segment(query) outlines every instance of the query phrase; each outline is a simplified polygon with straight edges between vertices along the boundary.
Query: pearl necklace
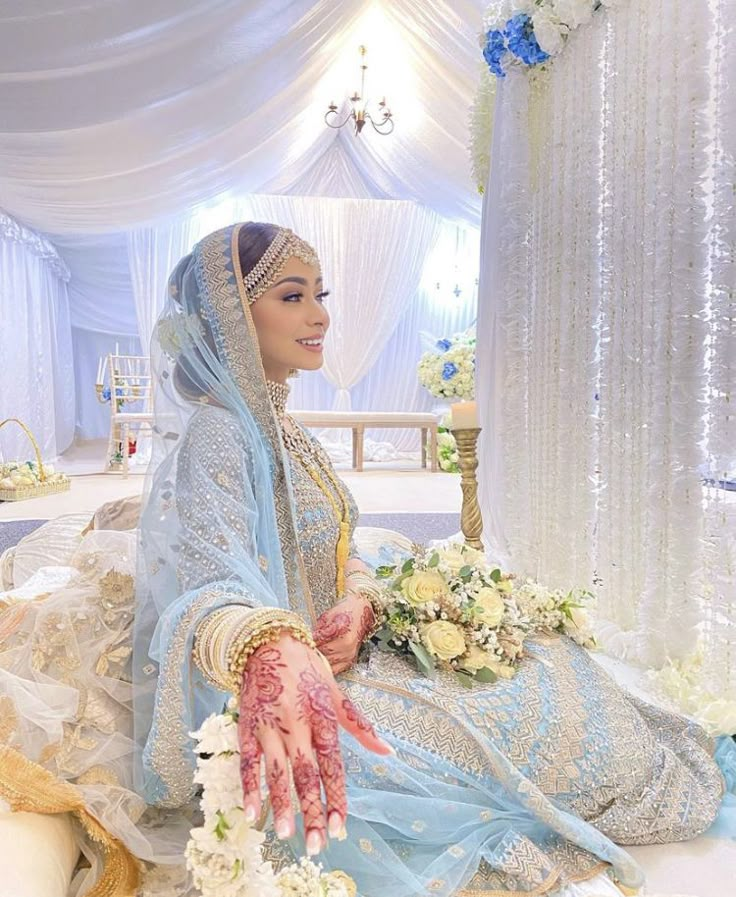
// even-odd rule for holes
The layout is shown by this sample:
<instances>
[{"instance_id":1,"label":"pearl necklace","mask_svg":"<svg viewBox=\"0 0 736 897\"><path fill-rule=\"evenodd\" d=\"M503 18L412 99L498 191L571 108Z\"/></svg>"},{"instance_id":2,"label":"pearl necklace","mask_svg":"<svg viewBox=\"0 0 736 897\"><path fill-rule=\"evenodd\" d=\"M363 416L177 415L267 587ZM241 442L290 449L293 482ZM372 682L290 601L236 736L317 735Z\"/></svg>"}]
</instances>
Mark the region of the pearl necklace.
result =
<instances>
[{"instance_id":1,"label":"pearl necklace","mask_svg":"<svg viewBox=\"0 0 736 897\"><path fill-rule=\"evenodd\" d=\"M269 396L280 422L286 412L286 404L290 390L289 384L266 380Z\"/></svg>"}]
</instances>

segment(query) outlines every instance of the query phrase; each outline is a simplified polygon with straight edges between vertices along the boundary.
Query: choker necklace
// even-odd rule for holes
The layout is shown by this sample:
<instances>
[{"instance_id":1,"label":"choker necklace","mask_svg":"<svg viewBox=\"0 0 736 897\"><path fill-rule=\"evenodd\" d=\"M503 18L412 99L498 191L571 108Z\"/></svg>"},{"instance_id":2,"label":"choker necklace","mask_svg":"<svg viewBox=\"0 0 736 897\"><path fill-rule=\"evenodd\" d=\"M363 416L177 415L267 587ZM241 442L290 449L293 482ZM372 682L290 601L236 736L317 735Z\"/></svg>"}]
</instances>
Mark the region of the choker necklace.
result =
<instances>
[{"instance_id":1,"label":"choker necklace","mask_svg":"<svg viewBox=\"0 0 736 897\"><path fill-rule=\"evenodd\" d=\"M280 420L286 414L286 404L290 390L289 384L267 380L266 383L270 399Z\"/></svg>"}]
</instances>

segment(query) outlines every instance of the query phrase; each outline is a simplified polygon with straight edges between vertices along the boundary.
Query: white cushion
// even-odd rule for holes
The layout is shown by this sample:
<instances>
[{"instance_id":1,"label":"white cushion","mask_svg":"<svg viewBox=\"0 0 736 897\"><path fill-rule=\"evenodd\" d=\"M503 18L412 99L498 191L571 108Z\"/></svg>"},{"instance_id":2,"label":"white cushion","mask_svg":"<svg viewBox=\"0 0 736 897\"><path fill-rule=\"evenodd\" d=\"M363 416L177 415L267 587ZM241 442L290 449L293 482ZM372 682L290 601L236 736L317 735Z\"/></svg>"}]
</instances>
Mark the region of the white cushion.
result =
<instances>
[{"instance_id":1,"label":"white cushion","mask_svg":"<svg viewBox=\"0 0 736 897\"><path fill-rule=\"evenodd\" d=\"M0 810L0 897L67 897L72 877L79 855L79 849L75 836L72 821L67 814L44 815L33 813Z\"/></svg>"}]
</instances>

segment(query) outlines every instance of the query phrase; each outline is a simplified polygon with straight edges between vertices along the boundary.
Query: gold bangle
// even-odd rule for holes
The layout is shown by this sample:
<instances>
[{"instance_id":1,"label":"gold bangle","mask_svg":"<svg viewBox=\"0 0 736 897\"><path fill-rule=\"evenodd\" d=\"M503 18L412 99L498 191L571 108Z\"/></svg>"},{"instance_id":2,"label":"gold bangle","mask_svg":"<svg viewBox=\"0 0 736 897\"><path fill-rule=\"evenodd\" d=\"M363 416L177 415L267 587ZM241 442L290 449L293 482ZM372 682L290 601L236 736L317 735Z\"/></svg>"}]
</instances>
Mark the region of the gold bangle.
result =
<instances>
[{"instance_id":1,"label":"gold bangle","mask_svg":"<svg viewBox=\"0 0 736 897\"><path fill-rule=\"evenodd\" d=\"M354 571L352 575L357 586L358 592L370 605L374 614L375 623L369 633L365 636L364 641L371 639L382 627L385 619L385 610L381 600L382 590L371 576L363 571Z\"/></svg>"}]
</instances>

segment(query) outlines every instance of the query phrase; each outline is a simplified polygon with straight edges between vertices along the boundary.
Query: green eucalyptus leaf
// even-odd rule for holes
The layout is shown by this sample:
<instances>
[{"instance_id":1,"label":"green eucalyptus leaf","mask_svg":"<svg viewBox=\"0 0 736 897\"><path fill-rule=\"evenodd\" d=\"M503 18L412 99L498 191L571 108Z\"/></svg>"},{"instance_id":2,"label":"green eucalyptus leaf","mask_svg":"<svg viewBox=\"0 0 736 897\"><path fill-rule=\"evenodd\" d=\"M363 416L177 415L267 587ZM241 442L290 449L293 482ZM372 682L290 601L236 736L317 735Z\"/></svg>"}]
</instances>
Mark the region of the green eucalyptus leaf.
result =
<instances>
[{"instance_id":1,"label":"green eucalyptus leaf","mask_svg":"<svg viewBox=\"0 0 736 897\"><path fill-rule=\"evenodd\" d=\"M432 677L435 671L434 661L424 646L416 642L409 642L409 648L414 655L421 671L427 676Z\"/></svg>"},{"instance_id":2,"label":"green eucalyptus leaf","mask_svg":"<svg viewBox=\"0 0 736 897\"><path fill-rule=\"evenodd\" d=\"M502 577L501 570L497 568L490 572L490 577L493 582L496 583L500 582Z\"/></svg>"},{"instance_id":3,"label":"green eucalyptus leaf","mask_svg":"<svg viewBox=\"0 0 736 897\"><path fill-rule=\"evenodd\" d=\"M470 689L473 687L473 677L465 671L455 670L455 676L459 683L464 687Z\"/></svg>"},{"instance_id":4,"label":"green eucalyptus leaf","mask_svg":"<svg viewBox=\"0 0 736 897\"><path fill-rule=\"evenodd\" d=\"M497 682L498 676L490 668L484 667L476 672L475 678L479 683L491 684Z\"/></svg>"}]
</instances>

